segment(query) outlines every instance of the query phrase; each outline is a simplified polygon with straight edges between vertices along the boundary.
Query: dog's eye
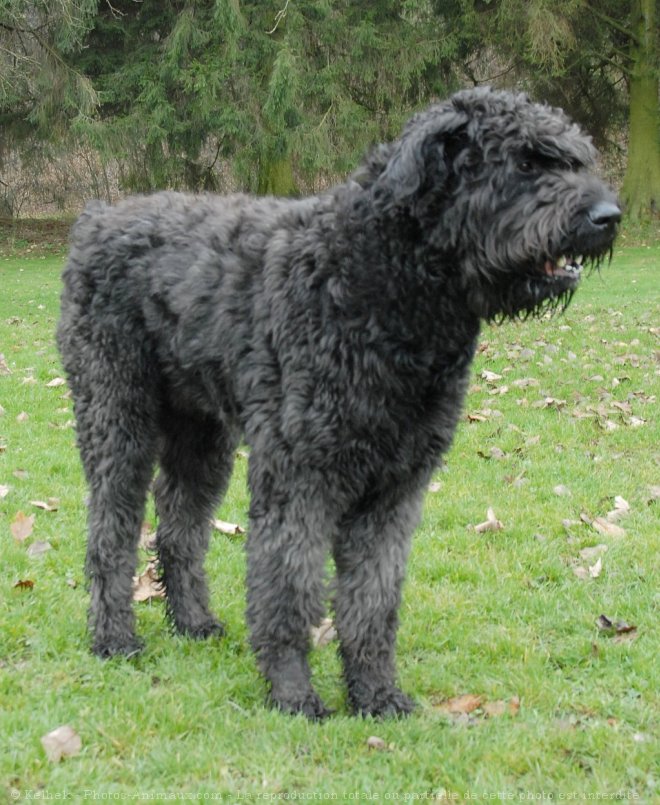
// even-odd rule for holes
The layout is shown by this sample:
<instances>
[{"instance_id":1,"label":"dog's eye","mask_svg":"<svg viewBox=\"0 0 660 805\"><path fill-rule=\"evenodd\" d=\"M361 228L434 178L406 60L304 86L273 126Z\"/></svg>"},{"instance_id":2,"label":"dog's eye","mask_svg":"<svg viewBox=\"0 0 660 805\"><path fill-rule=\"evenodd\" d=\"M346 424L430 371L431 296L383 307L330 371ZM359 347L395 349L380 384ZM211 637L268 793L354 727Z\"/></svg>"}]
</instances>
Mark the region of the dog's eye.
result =
<instances>
[{"instance_id":1,"label":"dog's eye","mask_svg":"<svg viewBox=\"0 0 660 805\"><path fill-rule=\"evenodd\" d=\"M524 160L519 163L518 168L522 173L528 174L533 172L535 168L534 163L530 160Z\"/></svg>"}]
</instances>

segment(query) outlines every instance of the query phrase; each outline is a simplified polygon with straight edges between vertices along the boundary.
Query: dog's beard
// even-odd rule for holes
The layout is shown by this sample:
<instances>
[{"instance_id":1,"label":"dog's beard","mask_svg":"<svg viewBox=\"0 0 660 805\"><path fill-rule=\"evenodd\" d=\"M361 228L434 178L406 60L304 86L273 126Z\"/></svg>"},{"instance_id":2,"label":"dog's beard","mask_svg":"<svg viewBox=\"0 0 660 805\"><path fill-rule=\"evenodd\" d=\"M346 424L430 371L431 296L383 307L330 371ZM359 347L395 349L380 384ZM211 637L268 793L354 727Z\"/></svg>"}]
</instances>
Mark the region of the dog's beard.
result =
<instances>
[{"instance_id":1,"label":"dog's beard","mask_svg":"<svg viewBox=\"0 0 660 805\"><path fill-rule=\"evenodd\" d=\"M476 295L475 300L478 305L477 311L481 317L489 321L500 322L509 319L523 320L540 317L548 313L563 313L570 303L584 275L599 269L600 265L607 256L611 259L611 249L605 254L590 254L570 262L570 258L564 262L565 258L554 261L545 259L521 272L507 272L506 276L501 276L496 284L489 286Z\"/></svg>"}]
</instances>

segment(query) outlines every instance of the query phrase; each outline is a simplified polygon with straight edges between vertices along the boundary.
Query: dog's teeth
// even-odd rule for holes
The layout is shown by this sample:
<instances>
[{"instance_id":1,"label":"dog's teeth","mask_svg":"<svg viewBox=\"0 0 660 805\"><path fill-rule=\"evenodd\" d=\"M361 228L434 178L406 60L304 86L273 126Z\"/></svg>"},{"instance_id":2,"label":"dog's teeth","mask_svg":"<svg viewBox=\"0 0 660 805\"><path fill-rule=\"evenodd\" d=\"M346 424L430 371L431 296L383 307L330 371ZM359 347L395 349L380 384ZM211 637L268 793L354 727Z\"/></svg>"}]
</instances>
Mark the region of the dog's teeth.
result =
<instances>
[{"instance_id":1,"label":"dog's teeth","mask_svg":"<svg viewBox=\"0 0 660 805\"><path fill-rule=\"evenodd\" d=\"M565 256L561 256L561 257L557 259L556 264L557 267L561 269L565 268L568 262L566 257Z\"/></svg>"}]
</instances>

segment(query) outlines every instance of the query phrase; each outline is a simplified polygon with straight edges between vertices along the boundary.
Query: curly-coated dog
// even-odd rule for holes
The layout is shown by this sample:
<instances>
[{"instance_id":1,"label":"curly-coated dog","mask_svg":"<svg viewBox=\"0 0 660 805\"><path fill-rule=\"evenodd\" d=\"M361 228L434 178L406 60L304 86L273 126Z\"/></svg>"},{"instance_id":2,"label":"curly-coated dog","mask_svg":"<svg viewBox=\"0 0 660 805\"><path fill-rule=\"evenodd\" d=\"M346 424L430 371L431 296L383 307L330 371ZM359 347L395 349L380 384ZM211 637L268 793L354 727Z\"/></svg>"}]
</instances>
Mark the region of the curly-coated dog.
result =
<instances>
[{"instance_id":1,"label":"curly-coated dog","mask_svg":"<svg viewBox=\"0 0 660 805\"><path fill-rule=\"evenodd\" d=\"M200 639L223 631L210 609L203 566L212 514L225 492L240 437L249 445L248 619L253 647L277 707L318 719L328 712L311 685L308 658L310 628L324 615L324 566L329 553L336 564L334 611L350 705L355 713L381 715L410 712L413 702L396 687L394 649L401 589L410 543L430 476L449 447L460 414L481 321L536 314L568 304L584 265L596 265L611 249L620 212L614 195L591 173L595 153L590 141L561 111L531 102L525 95L481 89L463 91L413 117L398 141L378 147L350 180L319 196L303 199L197 196L168 192L126 199L115 206L91 203L75 225L64 284L58 342L75 403L78 442L90 491L87 569L91 584L91 623L97 655L134 654L139 648L131 607L133 574L145 500L156 463L157 548L170 616L177 631Z\"/></svg>"}]
</instances>

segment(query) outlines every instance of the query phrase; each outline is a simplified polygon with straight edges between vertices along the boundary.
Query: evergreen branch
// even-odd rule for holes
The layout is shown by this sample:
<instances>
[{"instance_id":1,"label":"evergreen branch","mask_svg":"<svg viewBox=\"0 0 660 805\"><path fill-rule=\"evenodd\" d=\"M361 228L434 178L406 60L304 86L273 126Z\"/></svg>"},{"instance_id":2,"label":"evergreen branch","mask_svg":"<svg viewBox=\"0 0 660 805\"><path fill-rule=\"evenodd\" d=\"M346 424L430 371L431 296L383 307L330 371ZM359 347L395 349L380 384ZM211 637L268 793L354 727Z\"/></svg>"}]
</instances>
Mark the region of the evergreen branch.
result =
<instances>
[{"instance_id":1,"label":"evergreen branch","mask_svg":"<svg viewBox=\"0 0 660 805\"><path fill-rule=\"evenodd\" d=\"M595 8L591 3L587 3L587 7L594 16L624 35L629 39L633 41L636 45L640 44L639 40L632 30L623 25L616 20Z\"/></svg>"},{"instance_id":2,"label":"evergreen branch","mask_svg":"<svg viewBox=\"0 0 660 805\"><path fill-rule=\"evenodd\" d=\"M284 8L278 11L275 18L275 24L273 28L269 31L267 31L267 34L270 35L274 34L278 27L280 23L286 16L290 0L286 0Z\"/></svg>"}]
</instances>

